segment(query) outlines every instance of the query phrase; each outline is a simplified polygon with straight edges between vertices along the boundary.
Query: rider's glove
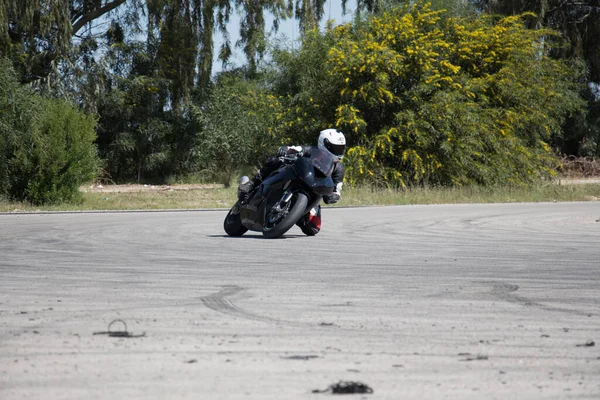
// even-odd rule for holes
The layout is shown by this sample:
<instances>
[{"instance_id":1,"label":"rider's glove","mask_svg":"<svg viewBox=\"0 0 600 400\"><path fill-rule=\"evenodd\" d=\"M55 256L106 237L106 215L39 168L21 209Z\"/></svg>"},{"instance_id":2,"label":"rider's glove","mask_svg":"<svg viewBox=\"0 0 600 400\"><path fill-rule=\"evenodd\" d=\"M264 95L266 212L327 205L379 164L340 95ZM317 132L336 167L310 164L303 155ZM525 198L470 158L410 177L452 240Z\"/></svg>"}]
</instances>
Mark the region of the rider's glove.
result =
<instances>
[{"instance_id":1,"label":"rider's glove","mask_svg":"<svg viewBox=\"0 0 600 400\"><path fill-rule=\"evenodd\" d=\"M325 204L333 204L337 203L340 199L340 195L336 193L334 193L330 195L325 195L323 198Z\"/></svg>"},{"instance_id":2,"label":"rider's glove","mask_svg":"<svg viewBox=\"0 0 600 400\"><path fill-rule=\"evenodd\" d=\"M287 154L288 150L288 146L281 146L277 151L276 156L279 157L285 157Z\"/></svg>"},{"instance_id":3,"label":"rider's glove","mask_svg":"<svg viewBox=\"0 0 600 400\"><path fill-rule=\"evenodd\" d=\"M302 155L303 150L302 146L288 146L287 154L298 154Z\"/></svg>"},{"instance_id":4,"label":"rider's glove","mask_svg":"<svg viewBox=\"0 0 600 400\"><path fill-rule=\"evenodd\" d=\"M276 155L278 156L276 157L285 157L289 155L293 155L300 154L301 156L302 150L302 146L281 146L277 151Z\"/></svg>"}]
</instances>

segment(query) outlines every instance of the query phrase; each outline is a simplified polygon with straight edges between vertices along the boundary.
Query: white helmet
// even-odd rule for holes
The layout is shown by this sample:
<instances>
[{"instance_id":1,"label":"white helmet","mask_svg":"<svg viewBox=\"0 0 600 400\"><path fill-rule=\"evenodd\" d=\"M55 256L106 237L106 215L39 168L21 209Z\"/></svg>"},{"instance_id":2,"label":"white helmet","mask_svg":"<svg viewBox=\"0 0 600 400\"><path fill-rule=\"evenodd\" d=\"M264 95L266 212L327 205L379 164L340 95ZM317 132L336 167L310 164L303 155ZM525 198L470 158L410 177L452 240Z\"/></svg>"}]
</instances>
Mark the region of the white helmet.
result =
<instances>
[{"instance_id":1,"label":"white helmet","mask_svg":"<svg viewBox=\"0 0 600 400\"><path fill-rule=\"evenodd\" d=\"M334 129L328 129L321 131L318 140L318 148L329 151L331 153L340 160L342 159L344 154L346 145L346 141L345 137L343 133Z\"/></svg>"}]
</instances>

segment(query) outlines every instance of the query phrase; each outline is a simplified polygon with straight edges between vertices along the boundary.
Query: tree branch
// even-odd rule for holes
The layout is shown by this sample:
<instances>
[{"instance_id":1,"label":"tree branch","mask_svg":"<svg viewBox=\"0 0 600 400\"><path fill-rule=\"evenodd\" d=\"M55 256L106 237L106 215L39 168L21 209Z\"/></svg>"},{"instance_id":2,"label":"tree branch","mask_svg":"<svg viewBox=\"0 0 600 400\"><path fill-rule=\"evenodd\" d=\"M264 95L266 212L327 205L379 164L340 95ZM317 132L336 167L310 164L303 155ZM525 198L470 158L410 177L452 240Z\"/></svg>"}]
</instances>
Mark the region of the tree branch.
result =
<instances>
[{"instance_id":1,"label":"tree branch","mask_svg":"<svg viewBox=\"0 0 600 400\"><path fill-rule=\"evenodd\" d=\"M124 3L127 0L114 0L108 3L103 6L93 10L87 14L83 14L81 17L74 21L72 21L72 31L73 35L77 33L81 28L91 21L94 20L107 13Z\"/></svg>"}]
</instances>

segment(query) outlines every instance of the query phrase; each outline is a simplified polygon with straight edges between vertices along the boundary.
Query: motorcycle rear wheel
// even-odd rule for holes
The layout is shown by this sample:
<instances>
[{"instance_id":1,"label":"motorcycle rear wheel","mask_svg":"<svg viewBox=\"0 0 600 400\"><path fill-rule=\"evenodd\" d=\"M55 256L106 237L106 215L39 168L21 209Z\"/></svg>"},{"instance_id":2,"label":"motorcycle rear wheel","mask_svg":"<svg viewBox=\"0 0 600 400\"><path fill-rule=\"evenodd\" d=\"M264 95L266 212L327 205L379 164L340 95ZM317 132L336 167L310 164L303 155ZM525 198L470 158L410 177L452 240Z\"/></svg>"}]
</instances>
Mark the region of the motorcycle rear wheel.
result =
<instances>
[{"instance_id":1,"label":"motorcycle rear wheel","mask_svg":"<svg viewBox=\"0 0 600 400\"><path fill-rule=\"evenodd\" d=\"M266 221L263 225L263 236L267 238L276 238L281 236L287 232L302 216L308 204L308 198L304 193L298 192L292 196L289 212L280 220L272 226L269 225L269 218L271 214L267 215Z\"/></svg>"},{"instance_id":2,"label":"motorcycle rear wheel","mask_svg":"<svg viewBox=\"0 0 600 400\"><path fill-rule=\"evenodd\" d=\"M239 209L239 200L231 209L227 215L224 221L224 229L226 233L230 236L237 237L241 236L249 230L242 224ZM237 208L237 214L235 211Z\"/></svg>"}]
</instances>

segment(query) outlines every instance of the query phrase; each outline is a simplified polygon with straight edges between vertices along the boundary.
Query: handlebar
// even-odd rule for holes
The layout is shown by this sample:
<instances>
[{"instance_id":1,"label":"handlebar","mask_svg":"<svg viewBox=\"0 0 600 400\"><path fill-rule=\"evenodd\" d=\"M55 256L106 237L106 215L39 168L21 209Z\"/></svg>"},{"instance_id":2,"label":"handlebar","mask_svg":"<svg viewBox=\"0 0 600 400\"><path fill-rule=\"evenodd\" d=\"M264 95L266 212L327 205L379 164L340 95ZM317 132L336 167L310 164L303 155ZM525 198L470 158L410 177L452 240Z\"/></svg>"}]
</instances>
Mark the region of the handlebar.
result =
<instances>
[{"instance_id":1,"label":"handlebar","mask_svg":"<svg viewBox=\"0 0 600 400\"><path fill-rule=\"evenodd\" d=\"M295 161L298 157L301 157L303 153L299 152L300 153L294 153L288 154L284 156L280 156L279 159L280 161L285 162L291 162Z\"/></svg>"}]
</instances>

